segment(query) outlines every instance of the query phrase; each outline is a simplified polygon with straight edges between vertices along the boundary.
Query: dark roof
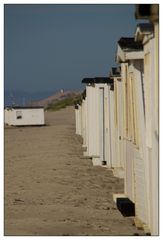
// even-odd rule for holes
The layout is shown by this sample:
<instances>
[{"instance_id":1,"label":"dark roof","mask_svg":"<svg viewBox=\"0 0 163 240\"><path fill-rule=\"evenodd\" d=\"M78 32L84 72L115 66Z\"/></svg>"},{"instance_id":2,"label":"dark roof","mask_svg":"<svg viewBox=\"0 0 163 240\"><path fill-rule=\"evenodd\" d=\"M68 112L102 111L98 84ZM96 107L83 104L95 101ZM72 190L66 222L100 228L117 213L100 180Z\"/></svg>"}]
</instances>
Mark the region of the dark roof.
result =
<instances>
[{"instance_id":1,"label":"dark roof","mask_svg":"<svg viewBox=\"0 0 163 240\"><path fill-rule=\"evenodd\" d=\"M154 21L158 21L159 19L159 4L136 4L135 17L137 19L146 19Z\"/></svg>"},{"instance_id":2,"label":"dark roof","mask_svg":"<svg viewBox=\"0 0 163 240\"><path fill-rule=\"evenodd\" d=\"M109 75L113 77L120 77L121 75L120 76L121 70L121 68L119 67L113 67L111 70Z\"/></svg>"},{"instance_id":3,"label":"dark roof","mask_svg":"<svg viewBox=\"0 0 163 240\"><path fill-rule=\"evenodd\" d=\"M41 106L7 106L4 108L13 109L41 109L45 107Z\"/></svg>"},{"instance_id":4,"label":"dark roof","mask_svg":"<svg viewBox=\"0 0 163 240\"><path fill-rule=\"evenodd\" d=\"M140 43L135 41L134 38L124 37L122 37L118 42L118 43L122 49L127 50L133 50L138 51L143 49L143 45Z\"/></svg>"},{"instance_id":5,"label":"dark roof","mask_svg":"<svg viewBox=\"0 0 163 240\"><path fill-rule=\"evenodd\" d=\"M111 84L113 81L111 78L107 77L97 77L93 78L84 78L82 81L82 83L88 83L86 84L91 83L107 83Z\"/></svg>"},{"instance_id":6,"label":"dark roof","mask_svg":"<svg viewBox=\"0 0 163 240\"><path fill-rule=\"evenodd\" d=\"M138 18L143 17L141 18L146 18L150 16L151 12L151 4L137 4L136 6L135 17Z\"/></svg>"},{"instance_id":7,"label":"dark roof","mask_svg":"<svg viewBox=\"0 0 163 240\"><path fill-rule=\"evenodd\" d=\"M141 24L137 24L137 28L140 28L140 31L143 32L153 32L154 31L154 27L153 24L149 23L139 23Z\"/></svg>"}]
</instances>

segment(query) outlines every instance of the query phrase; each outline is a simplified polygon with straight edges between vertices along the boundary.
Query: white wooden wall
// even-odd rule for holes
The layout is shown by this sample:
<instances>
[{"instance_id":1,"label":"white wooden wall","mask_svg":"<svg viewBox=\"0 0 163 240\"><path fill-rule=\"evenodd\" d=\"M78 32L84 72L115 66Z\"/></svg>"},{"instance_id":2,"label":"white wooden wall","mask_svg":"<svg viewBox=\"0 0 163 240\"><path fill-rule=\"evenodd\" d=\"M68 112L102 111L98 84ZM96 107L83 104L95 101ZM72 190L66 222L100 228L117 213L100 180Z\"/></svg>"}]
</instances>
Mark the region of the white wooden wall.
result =
<instances>
[{"instance_id":1,"label":"white wooden wall","mask_svg":"<svg viewBox=\"0 0 163 240\"><path fill-rule=\"evenodd\" d=\"M75 109L75 118L76 130L76 134L79 134L79 109Z\"/></svg>"},{"instance_id":2,"label":"white wooden wall","mask_svg":"<svg viewBox=\"0 0 163 240\"><path fill-rule=\"evenodd\" d=\"M114 97L115 99L114 92L115 91L110 91L110 102L109 111L110 119L109 117L110 121L110 136L111 140L110 138L111 146L111 166L112 168L116 168L120 167L119 162L118 164L117 153L117 139L115 123L115 104Z\"/></svg>"},{"instance_id":3,"label":"white wooden wall","mask_svg":"<svg viewBox=\"0 0 163 240\"><path fill-rule=\"evenodd\" d=\"M145 95L146 117L146 122L145 120L146 128L146 142L147 150L146 167L148 172L147 176L148 180L148 208L149 206L148 213L149 224L153 234L158 234L158 143L158 123L157 118L158 120L157 104L156 103L158 98L157 93L158 95L157 88L157 79L158 77L156 73L158 66L155 62L156 47L155 43L155 39L152 39L144 45L144 59L145 65L144 63L145 91Z\"/></svg>"},{"instance_id":4,"label":"white wooden wall","mask_svg":"<svg viewBox=\"0 0 163 240\"><path fill-rule=\"evenodd\" d=\"M110 101L110 85L106 84L104 84L104 145L105 143L104 152L105 150L104 155L105 159L108 168L112 168L112 162L111 145L111 106L112 108Z\"/></svg>"},{"instance_id":5,"label":"white wooden wall","mask_svg":"<svg viewBox=\"0 0 163 240\"><path fill-rule=\"evenodd\" d=\"M109 113L110 109L110 90L109 92L110 86L107 85L109 84L101 84L97 83L93 85L87 85L86 88L86 93L87 99L85 103L86 109L85 111L87 116L86 117L86 142L87 150L84 154L85 156L89 156L93 158L93 163L96 165L101 165L102 161L106 161L109 168L110 166L111 168L111 139L110 117Z\"/></svg>"},{"instance_id":6,"label":"white wooden wall","mask_svg":"<svg viewBox=\"0 0 163 240\"><path fill-rule=\"evenodd\" d=\"M144 79L142 73L142 62L141 60L139 61L135 61L134 66L135 64L134 72L135 94L135 98L137 110L138 136L138 146L134 148L134 165L135 187L135 197L136 211L137 217L138 215L142 222L146 223L148 222L147 217L148 208L147 207L147 171L145 166L146 156L146 148L145 143L146 139L145 128L145 116L143 99L144 99L143 93L143 89Z\"/></svg>"},{"instance_id":7,"label":"white wooden wall","mask_svg":"<svg viewBox=\"0 0 163 240\"><path fill-rule=\"evenodd\" d=\"M82 114L81 112L82 116L81 115L82 118L82 131L83 143L83 147L86 147L86 99L83 99L82 103L81 107L82 105Z\"/></svg>"},{"instance_id":8,"label":"white wooden wall","mask_svg":"<svg viewBox=\"0 0 163 240\"><path fill-rule=\"evenodd\" d=\"M15 126L28 125L43 125L45 124L44 115L44 109L40 108L33 109L26 108L28 109L22 108L23 109L19 108L21 109L10 109L7 114L8 114L8 124L11 125ZM22 117L19 119L18 120L17 115L18 111Z\"/></svg>"},{"instance_id":9,"label":"white wooden wall","mask_svg":"<svg viewBox=\"0 0 163 240\"><path fill-rule=\"evenodd\" d=\"M98 102L99 98L98 97L98 88L95 88L97 87L91 85L87 85L86 88L86 94L87 98L86 105L86 141L87 151L85 152L85 156L88 156L98 158L99 156L99 115Z\"/></svg>"},{"instance_id":10,"label":"white wooden wall","mask_svg":"<svg viewBox=\"0 0 163 240\"><path fill-rule=\"evenodd\" d=\"M116 131L117 145L117 159L118 163L117 165L122 168L124 168L124 164L123 149L123 88L122 81L117 80L117 78L114 79L115 91L115 99L116 101L115 106L115 110L117 117L116 115L117 120L116 121Z\"/></svg>"}]
</instances>

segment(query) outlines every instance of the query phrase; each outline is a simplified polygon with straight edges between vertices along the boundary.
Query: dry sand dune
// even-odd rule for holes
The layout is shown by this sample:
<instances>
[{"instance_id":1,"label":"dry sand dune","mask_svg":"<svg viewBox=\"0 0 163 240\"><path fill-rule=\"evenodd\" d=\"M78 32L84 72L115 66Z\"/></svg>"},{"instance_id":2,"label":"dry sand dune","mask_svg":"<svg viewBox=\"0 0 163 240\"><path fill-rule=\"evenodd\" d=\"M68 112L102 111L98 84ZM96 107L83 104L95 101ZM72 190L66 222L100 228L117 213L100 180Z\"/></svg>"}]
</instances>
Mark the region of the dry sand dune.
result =
<instances>
[{"instance_id":1,"label":"dry sand dune","mask_svg":"<svg viewBox=\"0 0 163 240\"><path fill-rule=\"evenodd\" d=\"M75 128L74 109L70 107L56 112L46 112L45 114L48 125L43 127L32 127L6 128L5 131L5 235L41 235L43 236L62 235L132 235L135 233L143 234L143 232L137 230L133 223L133 218L125 218L120 214L112 200L112 192L123 192L123 181L117 178L113 177L112 172L105 168L92 166L91 160L85 159L83 157L81 145L81 138L75 135Z\"/></svg>"}]
</instances>

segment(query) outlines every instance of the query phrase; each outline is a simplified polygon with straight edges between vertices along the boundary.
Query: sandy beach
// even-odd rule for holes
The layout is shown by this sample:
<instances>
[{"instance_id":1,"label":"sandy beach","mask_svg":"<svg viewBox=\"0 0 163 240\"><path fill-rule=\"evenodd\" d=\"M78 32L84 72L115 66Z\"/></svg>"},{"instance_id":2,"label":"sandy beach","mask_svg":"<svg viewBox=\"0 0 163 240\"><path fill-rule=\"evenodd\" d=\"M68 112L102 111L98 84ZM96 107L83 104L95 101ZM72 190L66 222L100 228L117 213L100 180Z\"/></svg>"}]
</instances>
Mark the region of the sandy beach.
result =
<instances>
[{"instance_id":1,"label":"sandy beach","mask_svg":"<svg viewBox=\"0 0 163 240\"><path fill-rule=\"evenodd\" d=\"M37 127L9 127L5 128L5 235L48 236L74 236L85 235L98 236L104 235L108 236L115 235L133 235L136 233L143 235L142 231L137 229L133 224L133 217L126 218L121 215L113 201L112 193L118 193L123 192L123 180L114 177L111 170L104 167L93 167L91 160L83 157L81 138L75 134L75 116L73 107L69 107L56 112L45 112L45 117L47 126Z\"/></svg>"}]
</instances>

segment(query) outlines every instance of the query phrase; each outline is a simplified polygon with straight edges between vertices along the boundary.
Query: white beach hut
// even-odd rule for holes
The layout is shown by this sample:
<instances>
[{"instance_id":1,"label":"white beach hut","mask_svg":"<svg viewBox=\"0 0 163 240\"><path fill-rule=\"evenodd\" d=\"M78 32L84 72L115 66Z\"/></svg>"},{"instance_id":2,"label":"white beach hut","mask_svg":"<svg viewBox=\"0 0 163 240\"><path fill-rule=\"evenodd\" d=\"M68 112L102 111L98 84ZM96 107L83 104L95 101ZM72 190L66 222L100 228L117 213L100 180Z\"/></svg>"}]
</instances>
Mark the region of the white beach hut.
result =
<instances>
[{"instance_id":1,"label":"white beach hut","mask_svg":"<svg viewBox=\"0 0 163 240\"><path fill-rule=\"evenodd\" d=\"M86 132L87 130L86 121L87 123L86 119L87 115L86 117L86 104L87 100L86 95L86 89L85 89L82 94L82 101L81 108L82 106L81 112L81 116L82 114L81 119L82 117L81 122L82 129L81 134L83 139L83 143L82 147L85 148L86 148Z\"/></svg>"},{"instance_id":2,"label":"white beach hut","mask_svg":"<svg viewBox=\"0 0 163 240\"><path fill-rule=\"evenodd\" d=\"M142 43L144 48L144 87L145 117L146 139L145 143L146 145L146 156L145 163L147 172L146 176L147 182L147 200L148 216L147 214L148 221L148 225L151 231L152 235L158 235L158 198L158 173L159 159L158 150L159 146L158 117L159 106L158 101L158 84L159 86L158 79L158 30L159 6L156 4L149 4L146 9L144 5L142 13L142 6L138 5L136 13L137 18L147 19L153 24L145 24L138 24L135 35L135 40Z\"/></svg>"},{"instance_id":3,"label":"white beach hut","mask_svg":"<svg viewBox=\"0 0 163 240\"><path fill-rule=\"evenodd\" d=\"M75 107L75 124L76 128L75 126L76 132L75 133L79 135L80 135L79 126L79 104L76 104Z\"/></svg>"},{"instance_id":4,"label":"white beach hut","mask_svg":"<svg viewBox=\"0 0 163 240\"><path fill-rule=\"evenodd\" d=\"M5 123L9 125L16 126L20 126L37 125L43 125L45 124L44 115L44 108L42 107L23 107L19 106L19 107L14 106L12 107L6 107L5 110Z\"/></svg>"},{"instance_id":5,"label":"white beach hut","mask_svg":"<svg viewBox=\"0 0 163 240\"><path fill-rule=\"evenodd\" d=\"M122 99L123 103L122 108L123 114L120 115L123 119L122 129L123 133L123 153L125 169L125 193L128 198L134 202L135 202L135 168L137 161L135 161L135 154L136 154L138 159L138 153L135 153L137 147L139 146L138 127L138 108L142 110L140 114L143 114L139 119L142 122L144 122L143 100L140 94L138 98L139 104L136 102L137 92L136 84L139 85L140 92L142 89L142 81L143 55L143 48L142 44L139 44L134 41L134 38L122 38L118 41L117 56L117 62L121 64L121 76L123 92L122 95L123 95ZM140 162L139 169L141 168L144 169L143 160L138 162ZM141 182L143 189L144 187L144 182ZM143 171L143 180L144 178L144 170ZM145 129L142 129L143 134Z\"/></svg>"},{"instance_id":6,"label":"white beach hut","mask_svg":"<svg viewBox=\"0 0 163 240\"><path fill-rule=\"evenodd\" d=\"M86 97L85 108L86 134L85 141L86 151L84 152L84 156L87 156L93 158L99 158L99 145L97 149L96 147L97 143L99 143L100 142L96 139L100 136L98 136L98 132L96 128L96 122L98 119L98 109L96 105L97 100L95 97L96 91L94 87L93 80L94 79L83 79L82 83L86 83Z\"/></svg>"},{"instance_id":7,"label":"white beach hut","mask_svg":"<svg viewBox=\"0 0 163 240\"><path fill-rule=\"evenodd\" d=\"M123 87L123 154L125 161L124 163L125 167L125 187L124 192L126 197L130 199L135 205L135 214L145 223L147 223L147 201L146 186L147 188L146 179L145 150L145 129L144 120L145 116L144 101L144 87L143 72L143 59L144 57L142 44L135 42L134 38L122 38L118 41L117 56L117 62L121 64L121 76Z\"/></svg>"},{"instance_id":8,"label":"white beach hut","mask_svg":"<svg viewBox=\"0 0 163 240\"><path fill-rule=\"evenodd\" d=\"M87 115L86 119L87 125L86 123L87 128L86 141L87 150L84 155L91 157L94 165L106 165L110 167L111 162L110 149L110 127L109 114L110 102L109 98L110 98L109 94L110 84L114 81L109 78L99 77L94 78L87 78L83 79L82 83L86 83L86 115Z\"/></svg>"},{"instance_id":9,"label":"white beach hut","mask_svg":"<svg viewBox=\"0 0 163 240\"><path fill-rule=\"evenodd\" d=\"M123 86L121 78L121 72L120 67L116 67L118 68L112 68L110 72L110 78L113 79L113 86L110 90L110 114L111 134L111 146L112 162L112 166L115 170L113 172L115 176L123 178L124 176L124 169L123 142Z\"/></svg>"},{"instance_id":10,"label":"white beach hut","mask_svg":"<svg viewBox=\"0 0 163 240\"><path fill-rule=\"evenodd\" d=\"M158 225L153 220L155 215L158 217L158 188L156 187L158 182L158 158L156 158L158 150L158 139L156 139L154 132L156 133L158 128L156 120L158 117L158 112L155 111L158 104L154 105L155 99L157 99L156 92L154 94L153 88L155 76L155 49L153 31L153 26L150 24L144 23L138 25L136 30L135 39L131 38L121 38L118 43L117 58L117 62L121 64L121 74L123 85L123 97L124 125L124 145L125 147L124 152L126 156L125 165L125 196L135 203L135 214L137 219L141 221L142 225L153 234L158 231ZM158 223L158 218L156 218L156 219Z\"/></svg>"}]
</instances>

